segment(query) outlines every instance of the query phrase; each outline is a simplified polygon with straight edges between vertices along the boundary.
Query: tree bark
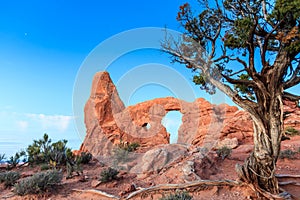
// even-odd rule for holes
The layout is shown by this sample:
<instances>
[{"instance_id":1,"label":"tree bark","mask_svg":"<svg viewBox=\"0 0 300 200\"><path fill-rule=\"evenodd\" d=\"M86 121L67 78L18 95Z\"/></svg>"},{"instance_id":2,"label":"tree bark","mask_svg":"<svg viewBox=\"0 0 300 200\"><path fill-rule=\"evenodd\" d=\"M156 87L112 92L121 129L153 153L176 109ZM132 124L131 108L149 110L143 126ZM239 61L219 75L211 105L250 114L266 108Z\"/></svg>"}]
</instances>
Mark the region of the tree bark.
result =
<instances>
[{"instance_id":1,"label":"tree bark","mask_svg":"<svg viewBox=\"0 0 300 200\"><path fill-rule=\"evenodd\" d=\"M253 121L254 133L253 135L254 139L254 149L243 165L237 165L236 170L240 179L248 183L253 184L255 188L259 189L272 194L278 194L279 192L278 180L275 176L276 163L279 155L280 149L281 139L283 131L283 109L282 98L280 94L278 95L272 95L269 101L265 102L267 106L264 112L257 112L256 114L250 113Z\"/></svg>"}]
</instances>

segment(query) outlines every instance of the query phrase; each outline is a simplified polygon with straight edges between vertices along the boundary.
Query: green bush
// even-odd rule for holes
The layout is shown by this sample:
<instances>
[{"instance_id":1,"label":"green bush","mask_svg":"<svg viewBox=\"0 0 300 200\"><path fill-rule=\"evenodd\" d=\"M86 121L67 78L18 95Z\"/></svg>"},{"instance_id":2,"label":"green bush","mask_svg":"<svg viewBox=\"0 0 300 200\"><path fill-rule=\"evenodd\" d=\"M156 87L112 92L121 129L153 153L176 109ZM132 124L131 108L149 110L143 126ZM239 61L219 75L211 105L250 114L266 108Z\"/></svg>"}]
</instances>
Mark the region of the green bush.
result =
<instances>
[{"instance_id":1,"label":"green bush","mask_svg":"<svg viewBox=\"0 0 300 200\"><path fill-rule=\"evenodd\" d=\"M25 178L15 185L15 189L14 192L19 195L34 194L38 194L44 192L45 192L54 186L60 183L63 177L62 173L56 170L49 170L49 171L37 173L30 177Z\"/></svg>"},{"instance_id":2,"label":"green bush","mask_svg":"<svg viewBox=\"0 0 300 200\"><path fill-rule=\"evenodd\" d=\"M42 163L47 163L50 161L49 152L50 154L51 144L51 139L49 139L49 136L45 133L43 136L43 138L38 140L34 140L32 145L29 145L26 151L27 151L28 157L28 161L31 163L39 164Z\"/></svg>"},{"instance_id":3,"label":"green bush","mask_svg":"<svg viewBox=\"0 0 300 200\"><path fill-rule=\"evenodd\" d=\"M0 183L3 183L3 181L6 187L11 186L13 186L16 182L19 178L20 180L20 173L18 172L11 171L7 172L4 172L0 173Z\"/></svg>"},{"instance_id":4,"label":"green bush","mask_svg":"<svg viewBox=\"0 0 300 200\"><path fill-rule=\"evenodd\" d=\"M71 149L66 147L67 141L68 140L60 140L54 143L53 144L50 138L49 140L49 136L45 133L42 139L36 140L34 140L33 144L28 146L27 151L28 157L28 161L31 163L37 164L46 163L50 164L55 167L58 165L65 165L68 159L71 159L68 157L70 157L74 158L70 155L72 155Z\"/></svg>"},{"instance_id":5,"label":"green bush","mask_svg":"<svg viewBox=\"0 0 300 200\"><path fill-rule=\"evenodd\" d=\"M122 142L122 140L118 146L119 148L127 151L130 152L136 151L139 146L140 148L140 144L136 142L130 143L126 142Z\"/></svg>"},{"instance_id":6,"label":"green bush","mask_svg":"<svg viewBox=\"0 0 300 200\"><path fill-rule=\"evenodd\" d=\"M290 159L294 158L294 155L298 152L293 151L289 149L285 149L287 150L280 151L279 158L282 159L286 158Z\"/></svg>"},{"instance_id":7,"label":"green bush","mask_svg":"<svg viewBox=\"0 0 300 200\"><path fill-rule=\"evenodd\" d=\"M113 151L113 156L114 162L124 162L128 159L129 151L126 150L122 148L118 147L116 148L114 148Z\"/></svg>"},{"instance_id":8,"label":"green bush","mask_svg":"<svg viewBox=\"0 0 300 200\"><path fill-rule=\"evenodd\" d=\"M5 154L0 154L0 162L6 159L6 158Z\"/></svg>"},{"instance_id":9,"label":"green bush","mask_svg":"<svg viewBox=\"0 0 300 200\"><path fill-rule=\"evenodd\" d=\"M100 181L106 183L104 182L109 182L113 180L116 180L117 178L117 174L118 176L119 171L115 169L109 167L108 169L102 171L100 175L100 179L99 179Z\"/></svg>"},{"instance_id":10,"label":"green bush","mask_svg":"<svg viewBox=\"0 0 300 200\"><path fill-rule=\"evenodd\" d=\"M69 160L66 164L67 178L67 179L72 178L73 174L73 172L77 173L78 177L81 174L83 174L83 169L81 164L81 160L79 158L78 160L72 161L69 162Z\"/></svg>"},{"instance_id":11,"label":"green bush","mask_svg":"<svg viewBox=\"0 0 300 200\"><path fill-rule=\"evenodd\" d=\"M287 127L285 130L286 135L293 136L300 135L299 131L292 127Z\"/></svg>"},{"instance_id":12,"label":"green bush","mask_svg":"<svg viewBox=\"0 0 300 200\"><path fill-rule=\"evenodd\" d=\"M231 155L232 149L227 147L228 146L224 146L221 148L216 150L217 156L223 160L226 158L227 158Z\"/></svg>"},{"instance_id":13,"label":"green bush","mask_svg":"<svg viewBox=\"0 0 300 200\"><path fill-rule=\"evenodd\" d=\"M10 157L8 161L6 162L9 164L8 167L10 169L16 167L19 162L21 161L25 161L26 159L25 160L26 153L25 151L21 151L16 153L15 154L15 155Z\"/></svg>"},{"instance_id":14,"label":"green bush","mask_svg":"<svg viewBox=\"0 0 300 200\"><path fill-rule=\"evenodd\" d=\"M92 159L92 154L87 152L81 152L80 156L77 157L79 158L75 158L80 160L80 163L84 164L88 164Z\"/></svg>"},{"instance_id":15,"label":"green bush","mask_svg":"<svg viewBox=\"0 0 300 200\"><path fill-rule=\"evenodd\" d=\"M51 169L49 168L51 167L47 164L42 164L40 167L40 169L43 171Z\"/></svg>"},{"instance_id":16,"label":"green bush","mask_svg":"<svg viewBox=\"0 0 300 200\"><path fill-rule=\"evenodd\" d=\"M192 200L192 196L191 196L186 192L176 192L175 194L171 194L165 197L160 198L160 200Z\"/></svg>"}]
</instances>

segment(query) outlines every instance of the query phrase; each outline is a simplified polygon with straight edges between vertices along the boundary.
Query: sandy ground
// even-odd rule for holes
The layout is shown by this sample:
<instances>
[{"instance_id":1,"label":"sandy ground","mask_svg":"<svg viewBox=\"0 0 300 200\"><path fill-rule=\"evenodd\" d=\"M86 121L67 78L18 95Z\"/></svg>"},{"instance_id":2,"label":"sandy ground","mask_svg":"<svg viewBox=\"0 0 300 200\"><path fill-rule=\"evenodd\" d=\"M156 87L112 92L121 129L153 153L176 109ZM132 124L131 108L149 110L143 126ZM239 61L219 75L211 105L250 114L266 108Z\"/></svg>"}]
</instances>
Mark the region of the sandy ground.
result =
<instances>
[{"instance_id":1,"label":"sandy ground","mask_svg":"<svg viewBox=\"0 0 300 200\"><path fill-rule=\"evenodd\" d=\"M12 188L5 188L3 184L0 184L0 199L18 200L25 199L31 200L40 199L61 199L65 200L70 199L83 199L87 200L98 199L104 200L111 199L87 190L99 190L116 196L125 198L130 192L133 184L137 188L145 188L160 184L173 183L184 183L183 179L177 178L181 176L180 172L175 167L171 167L159 173L141 174L131 174L124 171L119 174L119 179L108 183L102 183L96 187L95 186L102 170L105 168L98 160L94 160L84 167L84 176L75 176L71 179L64 178L62 184L55 187L43 195L39 195L17 196L12 192ZM224 179L236 180L237 176L234 169L237 163L241 163L250 154L240 149L251 149L251 143L237 148L232 153L230 158L223 160L217 160L213 163L209 165L195 167L195 173L202 172L202 174L198 174L203 179L217 180ZM193 196L193 200L199 200L203 199L208 200L228 199L232 200L255 199L255 192L246 187L228 187L207 186L203 187L193 188L188 192ZM300 152L292 159L279 159L277 163L277 169L276 174L283 174L300 175ZM290 140L282 142L282 149L289 149L298 150L300 143L300 136L295 136ZM300 186L293 185L289 184L281 187L292 195L294 199L300 199ZM131 199L158 199L171 191L156 191L142 196L138 196ZM17 169L24 177L40 171L40 166L32 167L28 166ZM300 178L280 178L279 181L284 182L291 181L300 183Z\"/></svg>"}]
</instances>

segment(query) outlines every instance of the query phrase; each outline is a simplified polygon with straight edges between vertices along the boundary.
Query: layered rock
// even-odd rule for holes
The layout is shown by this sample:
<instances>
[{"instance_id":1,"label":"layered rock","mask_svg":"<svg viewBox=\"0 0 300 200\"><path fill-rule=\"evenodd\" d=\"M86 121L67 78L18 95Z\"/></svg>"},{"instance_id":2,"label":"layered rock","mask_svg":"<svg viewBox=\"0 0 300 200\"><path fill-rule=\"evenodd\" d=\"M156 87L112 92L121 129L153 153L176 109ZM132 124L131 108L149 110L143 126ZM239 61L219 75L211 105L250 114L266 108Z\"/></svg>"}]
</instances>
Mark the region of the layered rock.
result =
<instances>
[{"instance_id":1,"label":"layered rock","mask_svg":"<svg viewBox=\"0 0 300 200\"><path fill-rule=\"evenodd\" d=\"M171 111L178 111L182 113L182 123L178 131L178 143L191 145L202 146L210 149L217 145L227 137L241 144L252 140L253 131L251 118L246 112L238 110L236 106L230 106L226 104L214 105L202 98L197 99L191 103L171 97L161 98L143 102L133 106L125 107L119 96L116 88L107 72L100 72L95 75L93 82L90 96L85 106L85 121L87 132L85 139L80 150L88 151L95 155L108 155L115 144L119 144L121 141L130 143L137 142L143 147L153 147L162 144L169 144L170 136L166 129L161 123L164 116ZM300 122L299 118L300 110L295 103L285 102L286 117L285 122L286 126L292 126L300 130Z\"/></svg>"}]
</instances>

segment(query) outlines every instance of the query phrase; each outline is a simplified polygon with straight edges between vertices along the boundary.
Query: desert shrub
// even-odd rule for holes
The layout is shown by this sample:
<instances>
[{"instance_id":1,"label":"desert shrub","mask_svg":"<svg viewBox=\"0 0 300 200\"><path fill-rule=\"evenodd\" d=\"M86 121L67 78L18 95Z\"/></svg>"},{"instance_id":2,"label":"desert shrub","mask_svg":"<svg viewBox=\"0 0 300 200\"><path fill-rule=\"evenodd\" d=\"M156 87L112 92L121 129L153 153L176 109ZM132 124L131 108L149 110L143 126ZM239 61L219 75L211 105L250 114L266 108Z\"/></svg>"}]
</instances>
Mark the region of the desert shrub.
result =
<instances>
[{"instance_id":1,"label":"desert shrub","mask_svg":"<svg viewBox=\"0 0 300 200\"><path fill-rule=\"evenodd\" d=\"M45 133L42 139L36 140L34 140L33 144L29 145L27 149L28 158L28 162L36 164L47 163L55 167L58 165L65 165L67 161L69 158L70 154L72 154L71 149L66 147L66 145L68 141L66 140L60 140L54 143L53 144L50 138L49 140L49 136Z\"/></svg>"},{"instance_id":2,"label":"desert shrub","mask_svg":"<svg viewBox=\"0 0 300 200\"><path fill-rule=\"evenodd\" d=\"M34 194L45 192L54 186L60 183L62 179L62 173L56 170L49 170L49 171L37 173L30 177L25 178L15 185L15 189L14 192L19 195Z\"/></svg>"},{"instance_id":3,"label":"desert shrub","mask_svg":"<svg viewBox=\"0 0 300 200\"><path fill-rule=\"evenodd\" d=\"M67 179L72 178L73 174L74 171L78 176L83 173L83 169L81 163L81 159L76 159L78 160L71 160L66 163Z\"/></svg>"},{"instance_id":4,"label":"desert shrub","mask_svg":"<svg viewBox=\"0 0 300 200\"><path fill-rule=\"evenodd\" d=\"M129 151L126 150L122 148L117 147L113 149L113 158L115 163L120 162L124 162L128 159Z\"/></svg>"},{"instance_id":5,"label":"desert shrub","mask_svg":"<svg viewBox=\"0 0 300 200\"><path fill-rule=\"evenodd\" d=\"M0 162L6 159L6 158L5 154L0 154Z\"/></svg>"},{"instance_id":6,"label":"desert shrub","mask_svg":"<svg viewBox=\"0 0 300 200\"><path fill-rule=\"evenodd\" d=\"M99 179L100 181L106 183L104 182L109 182L113 180L116 180L117 178L117 174L118 176L119 171L115 169L109 167L108 169L102 171L100 175L100 179Z\"/></svg>"},{"instance_id":7,"label":"desert shrub","mask_svg":"<svg viewBox=\"0 0 300 200\"><path fill-rule=\"evenodd\" d=\"M80 160L80 163L84 164L88 164L92 159L92 154L87 152L81 152L80 157L79 155L76 159Z\"/></svg>"},{"instance_id":8,"label":"desert shrub","mask_svg":"<svg viewBox=\"0 0 300 200\"><path fill-rule=\"evenodd\" d=\"M51 169L50 168L50 166L49 165L44 163L45 164L41 164L40 169L43 171Z\"/></svg>"},{"instance_id":9,"label":"desert shrub","mask_svg":"<svg viewBox=\"0 0 300 200\"><path fill-rule=\"evenodd\" d=\"M122 142L113 149L113 154L114 164L117 164L119 162L123 162L127 161L129 157L129 153L135 151L140 145L140 144L135 142L133 143L129 143L120 141Z\"/></svg>"},{"instance_id":10,"label":"desert shrub","mask_svg":"<svg viewBox=\"0 0 300 200\"><path fill-rule=\"evenodd\" d=\"M53 161L51 162L56 164L54 165L65 165L67 161L67 152L71 151L72 150L66 147L67 141L68 140L61 140L52 144L50 149L49 154L50 161Z\"/></svg>"},{"instance_id":11,"label":"desert shrub","mask_svg":"<svg viewBox=\"0 0 300 200\"><path fill-rule=\"evenodd\" d=\"M192 196L191 196L186 192L176 192L175 194L171 194L165 197L160 198L160 200L192 200Z\"/></svg>"},{"instance_id":12,"label":"desert shrub","mask_svg":"<svg viewBox=\"0 0 300 200\"><path fill-rule=\"evenodd\" d=\"M140 147L140 144L136 142L130 143L126 142L122 142L122 140L118 146L120 148L129 152L133 152L133 151L137 150L138 147Z\"/></svg>"},{"instance_id":13,"label":"desert shrub","mask_svg":"<svg viewBox=\"0 0 300 200\"><path fill-rule=\"evenodd\" d=\"M43 136L43 138L38 140L34 140L32 145L29 145L26 151L27 151L28 157L28 161L31 163L37 163L35 164L44 163L48 163L50 159L49 154L51 147L51 139L49 139L49 136L45 133Z\"/></svg>"},{"instance_id":14,"label":"desert shrub","mask_svg":"<svg viewBox=\"0 0 300 200\"><path fill-rule=\"evenodd\" d=\"M15 155L10 157L7 162L8 164L8 168L10 169L16 167L18 163L22 161L26 161L25 155L26 157L26 153L25 151L21 151L16 153L15 154Z\"/></svg>"},{"instance_id":15,"label":"desert shrub","mask_svg":"<svg viewBox=\"0 0 300 200\"><path fill-rule=\"evenodd\" d=\"M287 135L292 136L299 135L300 134L299 131L292 127L287 127L285 130L285 132Z\"/></svg>"},{"instance_id":16,"label":"desert shrub","mask_svg":"<svg viewBox=\"0 0 300 200\"><path fill-rule=\"evenodd\" d=\"M289 149L284 150L280 151L279 158L282 159L286 158L290 159L294 158L294 155L298 152L293 151Z\"/></svg>"},{"instance_id":17,"label":"desert shrub","mask_svg":"<svg viewBox=\"0 0 300 200\"><path fill-rule=\"evenodd\" d=\"M232 149L227 147L228 146L223 146L223 147L216 150L217 156L223 160L226 158L227 158L231 155Z\"/></svg>"},{"instance_id":18,"label":"desert shrub","mask_svg":"<svg viewBox=\"0 0 300 200\"><path fill-rule=\"evenodd\" d=\"M20 180L20 174L19 172L9 171L8 172L4 172L0 173L0 183L3 183L3 181L6 187L11 186L13 186L16 182L19 178Z\"/></svg>"}]
</instances>

